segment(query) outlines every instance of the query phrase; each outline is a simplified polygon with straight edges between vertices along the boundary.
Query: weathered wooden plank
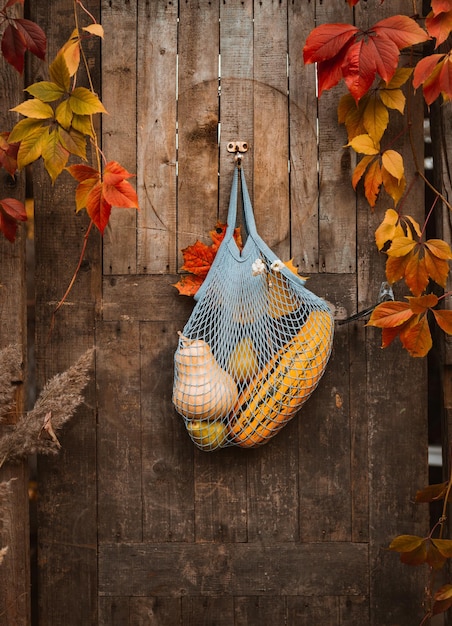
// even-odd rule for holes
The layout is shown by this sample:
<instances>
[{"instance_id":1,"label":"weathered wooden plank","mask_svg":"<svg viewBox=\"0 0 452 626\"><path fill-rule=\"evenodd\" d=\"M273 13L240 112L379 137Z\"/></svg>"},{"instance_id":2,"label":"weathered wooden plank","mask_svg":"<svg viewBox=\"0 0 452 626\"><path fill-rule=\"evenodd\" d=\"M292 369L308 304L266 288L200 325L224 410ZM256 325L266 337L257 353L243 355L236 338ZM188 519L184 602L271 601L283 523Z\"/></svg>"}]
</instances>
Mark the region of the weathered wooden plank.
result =
<instances>
[{"instance_id":1,"label":"weathered wooden plank","mask_svg":"<svg viewBox=\"0 0 452 626\"><path fill-rule=\"evenodd\" d=\"M177 42L177 3L164 0L155 0L151 2L129 3L138 7L137 62L137 134L137 185L141 209L138 215L138 256L137 267L139 273L159 274L167 272L175 272L177 268L176 247L176 122Z\"/></svg>"},{"instance_id":2,"label":"weathered wooden plank","mask_svg":"<svg viewBox=\"0 0 452 626\"><path fill-rule=\"evenodd\" d=\"M260 2L254 4L254 179L253 186L254 208L259 233L278 256L285 260L290 258L289 180L288 167L289 158L288 137L287 20L287 0L269 3Z\"/></svg>"},{"instance_id":3,"label":"weathered wooden plank","mask_svg":"<svg viewBox=\"0 0 452 626\"><path fill-rule=\"evenodd\" d=\"M105 35L102 45L102 101L109 114L103 116L102 127L102 148L107 160L116 160L131 173L135 174L137 170L137 39L136 35L137 15L137 3L132 3L122 0L109 1L103 0L101 4L102 19ZM136 274L137 214L136 209L113 209L108 226L104 234L103 265L105 274Z\"/></svg>"},{"instance_id":4,"label":"weathered wooden plank","mask_svg":"<svg viewBox=\"0 0 452 626\"><path fill-rule=\"evenodd\" d=\"M24 462L15 466L6 465L0 469L0 482L12 480L10 501L5 502L0 516L4 521L0 526L0 549L7 546L8 550L0 567L0 621L16 626L28 625L30 618L30 556L29 543L28 462ZM25 225L19 224L15 243L6 240L2 232L0 236L0 350L11 344L17 344L23 357L24 365L24 377L26 377L26 359L27 345L26 322L27 300L25 279L26 261L26 232ZM23 78L0 56L0 70L2 78L0 85L0 125L2 131L10 130L20 117L9 110L23 100ZM25 177L22 173L14 179L3 169L0 181L0 198L13 197L24 202L25 192ZM23 386L18 384L15 406L7 420L0 427L0 437L12 426L5 423L13 424L24 411L26 398ZM16 7L12 11L11 15L21 16L21 11Z\"/></svg>"},{"instance_id":5,"label":"weathered wooden plank","mask_svg":"<svg viewBox=\"0 0 452 626\"><path fill-rule=\"evenodd\" d=\"M126 597L100 597L98 604L98 626L129 626L130 602L130 598Z\"/></svg>"},{"instance_id":6,"label":"weathered wooden plank","mask_svg":"<svg viewBox=\"0 0 452 626\"><path fill-rule=\"evenodd\" d=\"M349 149L344 150L343 146L348 142L344 127L339 127L337 119L337 106L341 95L346 89L342 86L337 86L330 92L324 92L319 101L319 113L318 117L319 131L319 181L320 187L319 210L319 271L343 274L355 272L356 266L356 198L351 184L352 166L352 155ZM326 2L316 2L316 24L327 22L351 22L353 14L349 6L341 0L330 0Z\"/></svg>"},{"instance_id":7,"label":"weathered wooden plank","mask_svg":"<svg viewBox=\"0 0 452 626\"><path fill-rule=\"evenodd\" d=\"M195 596L201 591L203 595L325 595L366 595L369 577L367 566L368 545L345 542L300 544L273 542L270 546L261 543L209 544L171 543L163 544L102 544L99 548L99 595L170 596L188 595Z\"/></svg>"},{"instance_id":8,"label":"weathered wooden plank","mask_svg":"<svg viewBox=\"0 0 452 626\"><path fill-rule=\"evenodd\" d=\"M244 141L248 143L249 149L243 160L250 197L253 201L254 124L253 51L253 0L244 0L240 2L233 0L225 0L220 3L220 42L221 64L220 120L221 124L220 159L219 171L220 175L219 206L221 220L226 221L234 160L228 155L226 147L229 141Z\"/></svg>"},{"instance_id":9,"label":"weathered wooden plank","mask_svg":"<svg viewBox=\"0 0 452 626\"><path fill-rule=\"evenodd\" d=\"M180 4L179 43L178 144L178 248L182 249L199 239L208 241L207 232L215 226L218 214L218 125L219 105L218 96L219 12L218 3L207 0L189 1Z\"/></svg>"},{"instance_id":10,"label":"weathered wooden plank","mask_svg":"<svg viewBox=\"0 0 452 626\"><path fill-rule=\"evenodd\" d=\"M167 274L163 276L153 276L152 282L145 276L137 276L129 277L121 276L105 277L103 285L103 304L102 309L103 319L107 321L124 320L163 321L167 319L180 320L181 328L190 315L194 305L194 299L179 295L173 285L179 280L180 276Z\"/></svg>"},{"instance_id":11,"label":"weathered wooden plank","mask_svg":"<svg viewBox=\"0 0 452 626\"><path fill-rule=\"evenodd\" d=\"M187 596L182 598L182 624L189 626L231 626L234 622L234 615L233 598L229 596L204 597L198 596Z\"/></svg>"},{"instance_id":12,"label":"weathered wooden plank","mask_svg":"<svg viewBox=\"0 0 452 626\"><path fill-rule=\"evenodd\" d=\"M230 448L208 454L202 451L196 450L195 455L194 482L195 498L195 537L197 542L213 541L220 542L242 542L247 540L247 492L246 488L247 468L247 455L237 448Z\"/></svg>"},{"instance_id":13,"label":"weathered wooden plank","mask_svg":"<svg viewBox=\"0 0 452 626\"><path fill-rule=\"evenodd\" d=\"M181 599L158 597L144 598L146 597L132 597L130 600L130 611L128 624L131 626L172 626L184 623L181 619Z\"/></svg>"},{"instance_id":14,"label":"weathered wooden plank","mask_svg":"<svg viewBox=\"0 0 452 626\"><path fill-rule=\"evenodd\" d=\"M142 541L142 519L143 515L141 473L142 468L141 449L140 372L140 344L139 323L119 322L98 323L96 329L96 380L98 387L102 392L98 399L98 451L97 455L98 467L97 477L98 491L98 541Z\"/></svg>"},{"instance_id":15,"label":"weathered wooden plank","mask_svg":"<svg viewBox=\"0 0 452 626\"><path fill-rule=\"evenodd\" d=\"M178 320L182 323L187 320L194 306L193 298L179 295L173 285L179 279L179 275L156 276L150 281L144 276L113 276L104 278L103 287L102 318L106 321L124 320L161 321L167 319ZM354 310L356 305L349 299L354 293L356 302L356 291L349 277L338 278L335 274L315 274L309 280L309 288L314 292L327 300L337 319L344 319L350 310Z\"/></svg>"},{"instance_id":16,"label":"weathered wooden plank","mask_svg":"<svg viewBox=\"0 0 452 626\"><path fill-rule=\"evenodd\" d=\"M310 596L305 596L301 597L291 597L287 598L288 610L287 626L310 626L313 624L320 624L323 626L354 626L368 624L369 614L368 598L361 596L350 596L346 597L338 596L326 596L322 597Z\"/></svg>"},{"instance_id":17,"label":"weathered wooden plank","mask_svg":"<svg viewBox=\"0 0 452 626\"><path fill-rule=\"evenodd\" d=\"M346 327L336 325L332 353L324 375L313 395L301 409L297 417L299 424L299 461L300 535L301 541L346 541L351 539L351 508L352 488L350 470L350 443L351 433L349 395L349 356L348 335ZM338 318L344 317L344 312L351 308L355 299L355 279L352 275L344 276L339 280L335 274L324 275L324 279L314 291L328 302Z\"/></svg>"},{"instance_id":18,"label":"weathered wooden plank","mask_svg":"<svg viewBox=\"0 0 452 626\"><path fill-rule=\"evenodd\" d=\"M84 393L85 401L59 437L62 447L58 457L38 460L39 489L38 512L38 549L39 622L51 626L67 623L92 624L97 623L96 492L96 414L95 387L90 383ZM90 237L85 257L74 287L57 317L54 329L49 339L51 314L64 292L77 265L84 235L89 222L86 215L74 213L74 181L62 175L53 188L47 174L40 165L33 170L33 194L35 202L36 268L36 350L37 384L40 389L49 377L67 368L87 349L93 347L96 307L100 292L100 238L96 232ZM51 3L34 3L30 6L31 18L38 22L48 35L50 59L70 35L74 26L73 16L74 4L69 0L57 0ZM85 51L95 86L99 87L99 41L87 42ZM88 0L84 6L98 18L100 9L98 0ZM42 67L37 67L31 80L42 80ZM84 84L82 76L77 84Z\"/></svg>"},{"instance_id":19,"label":"weathered wooden plank","mask_svg":"<svg viewBox=\"0 0 452 626\"><path fill-rule=\"evenodd\" d=\"M246 596L248 597L239 596L234 598L235 616L234 626L258 626L264 624L279 624L277 625L287 624L287 598L284 596Z\"/></svg>"},{"instance_id":20,"label":"weathered wooden plank","mask_svg":"<svg viewBox=\"0 0 452 626\"><path fill-rule=\"evenodd\" d=\"M268 542L273 541L297 541L299 528L298 472L299 455L297 443L298 438L298 425L296 417L293 422L284 427L283 431L262 447L248 452L248 487L247 491L248 507L248 540Z\"/></svg>"},{"instance_id":21,"label":"weathered wooden plank","mask_svg":"<svg viewBox=\"0 0 452 626\"><path fill-rule=\"evenodd\" d=\"M141 390L142 436L143 534L145 540L151 542L192 541L194 536L193 446L185 430L182 419L176 414L172 405L173 355L177 345L177 331L181 327L176 321L142 323L141 328Z\"/></svg>"},{"instance_id":22,"label":"weathered wooden plank","mask_svg":"<svg viewBox=\"0 0 452 626\"><path fill-rule=\"evenodd\" d=\"M291 253L299 267L301 273L318 271L318 194L317 102L316 98L315 69L313 65L305 66L302 55L302 45L313 26L315 15L315 3L298 0L288 3L289 96L289 131L290 167Z\"/></svg>"}]
</instances>

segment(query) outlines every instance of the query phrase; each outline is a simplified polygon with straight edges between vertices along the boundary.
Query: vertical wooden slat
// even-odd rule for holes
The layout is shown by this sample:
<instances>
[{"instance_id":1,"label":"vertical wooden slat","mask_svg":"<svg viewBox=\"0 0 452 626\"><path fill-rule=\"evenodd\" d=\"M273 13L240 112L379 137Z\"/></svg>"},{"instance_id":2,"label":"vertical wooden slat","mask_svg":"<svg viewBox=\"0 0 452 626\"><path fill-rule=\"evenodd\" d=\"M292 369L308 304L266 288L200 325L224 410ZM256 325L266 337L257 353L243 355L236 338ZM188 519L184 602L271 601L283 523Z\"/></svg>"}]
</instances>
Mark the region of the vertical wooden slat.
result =
<instances>
[{"instance_id":1,"label":"vertical wooden slat","mask_svg":"<svg viewBox=\"0 0 452 626\"><path fill-rule=\"evenodd\" d=\"M246 597L237 596L234 600L234 626L255 626L266 623L278 625L287 624L287 616L286 597L282 596L244 596Z\"/></svg>"},{"instance_id":2,"label":"vertical wooden slat","mask_svg":"<svg viewBox=\"0 0 452 626\"><path fill-rule=\"evenodd\" d=\"M119 322L97 323L96 334L97 355L96 362L96 383L102 391L98 403L98 468L97 472L98 490L98 531L99 541L142 541L142 523L141 444L140 377L140 338L138 322Z\"/></svg>"},{"instance_id":3,"label":"vertical wooden slat","mask_svg":"<svg viewBox=\"0 0 452 626\"><path fill-rule=\"evenodd\" d=\"M339 99L345 89L342 85L335 87L333 91L323 93L319 101L319 112L318 116L319 132L320 197L319 202L319 271L342 274L355 272L356 264L356 197L351 184L352 164L352 156L350 151L342 148L348 141L343 127L339 127L337 119L337 107ZM321 23L352 22L353 16L351 8L341 0L331 0L324 2L316 0L316 25Z\"/></svg>"},{"instance_id":4,"label":"vertical wooden slat","mask_svg":"<svg viewBox=\"0 0 452 626\"><path fill-rule=\"evenodd\" d=\"M29 510L28 497L28 465L26 461L12 466L7 464L0 469L0 482L11 480L11 495L9 501L1 502L4 506L0 518L4 520L4 525L0 524L0 549L7 546L8 550L0 567L0 622L14 626L29 625L31 604L30 589ZM1 232L0 237L0 317L1 321L0 342L0 350L11 344L17 344L26 364L27 339L26 328L26 312L27 308L25 276L26 262L26 228L24 224L19 224L15 243L8 242ZM0 131L9 131L18 120L18 116L8 110L23 100L23 79L0 55L0 70L2 78L0 85ZM0 198L13 197L23 201L25 197L25 174L21 173L15 180L2 168L0 182ZM0 437L7 432L25 409L25 391L21 384L16 395L16 404L7 420L0 425ZM9 9L9 15L22 15L15 9ZM24 383L26 380L26 371L24 371Z\"/></svg>"},{"instance_id":5,"label":"vertical wooden slat","mask_svg":"<svg viewBox=\"0 0 452 626\"><path fill-rule=\"evenodd\" d=\"M221 78L220 114L221 130L220 155L220 188L219 199L220 217L226 221L234 160L227 152L226 147L229 141L247 141L250 150L245 154L243 162L250 198L253 202L254 125L253 63L254 59L253 42L254 25L253 20L253 0L245 0L241 2L234 0L220 1L220 32Z\"/></svg>"},{"instance_id":6,"label":"vertical wooden slat","mask_svg":"<svg viewBox=\"0 0 452 626\"><path fill-rule=\"evenodd\" d=\"M137 272L148 274L174 273L177 269L176 212L176 81L177 59L177 3L164 0L154 0L150 2L129 3L138 7L137 80L137 184L141 210L138 215L138 251Z\"/></svg>"},{"instance_id":7,"label":"vertical wooden slat","mask_svg":"<svg viewBox=\"0 0 452 626\"><path fill-rule=\"evenodd\" d=\"M289 134L288 129L287 26L287 0L276 3L257 2L254 6L254 196L254 207L259 233L283 260L289 259L290 255L289 182L288 170L289 152L288 144Z\"/></svg>"},{"instance_id":8,"label":"vertical wooden slat","mask_svg":"<svg viewBox=\"0 0 452 626\"><path fill-rule=\"evenodd\" d=\"M96 447L95 385L89 384L84 393L85 401L59 437L62 448L57 458L41 458L38 463L39 498L38 503L38 558L39 622L48 626L67 624L97 624L97 604ZM33 168L33 192L35 203L36 263L36 356L38 389L42 387L48 378L72 365L79 356L94 344L94 322L100 294L100 237L94 232L90 237L83 264L73 288L57 317L53 331L49 336L51 314L64 292L77 265L85 232L89 222L85 214L75 214L75 184L63 173L54 186L40 163ZM51 3L30 3L31 18L36 20L48 35L50 59L72 33L74 3L69 0L58 0ZM94 82L99 92L99 42L93 40L86 43L85 51ZM99 16L99 1L91 0L84 4L93 15ZM34 79L39 81L44 75L38 66ZM80 76L78 84L84 84Z\"/></svg>"},{"instance_id":9,"label":"vertical wooden slat","mask_svg":"<svg viewBox=\"0 0 452 626\"><path fill-rule=\"evenodd\" d=\"M218 214L218 60L219 46L219 20L218 3L207 0L196 2L189 0L180 4L179 43L179 71L178 124L179 139L178 154L179 169L178 190L178 246L180 250L193 243L198 239L209 241L208 231L215 227Z\"/></svg>"},{"instance_id":10,"label":"vertical wooden slat","mask_svg":"<svg viewBox=\"0 0 452 626\"><path fill-rule=\"evenodd\" d=\"M107 160L116 160L132 174L137 174L137 135L136 131L137 95L137 45L137 3L122 0L108 1L102 0L102 19L105 35L102 45L102 101L109 114L103 116L102 131L102 147ZM121 274L136 273L137 222L137 213L135 209L114 210L104 235L103 262L104 274Z\"/></svg>"},{"instance_id":11,"label":"vertical wooden slat","mask_svg":"<svg viewBox=\"0 0 452 626\"><path fill-rule=\"evenodd\" d=\"M305 66L303 61L302 47L314 23L315 3L304 0L288 3L289 98L290 189L291 223L291 254L299 268L300 273L318 271L318 159L317 134L317 105L314 66Z\"/></svg>"}]
</instances>

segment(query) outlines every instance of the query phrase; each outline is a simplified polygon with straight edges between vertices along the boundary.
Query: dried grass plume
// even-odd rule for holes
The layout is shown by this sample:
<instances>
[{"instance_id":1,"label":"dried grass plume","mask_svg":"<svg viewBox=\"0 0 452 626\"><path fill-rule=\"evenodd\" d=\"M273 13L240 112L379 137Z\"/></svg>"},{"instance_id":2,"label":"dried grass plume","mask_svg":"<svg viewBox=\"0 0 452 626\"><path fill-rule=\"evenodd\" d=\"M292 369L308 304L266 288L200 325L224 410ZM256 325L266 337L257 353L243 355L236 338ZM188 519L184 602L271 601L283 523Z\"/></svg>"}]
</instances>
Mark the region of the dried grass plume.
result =
<instances>
[{"instance_id":1,"label":"dried grass plume","mask_svg":"<svg viewBox=\"0 0 452 626\"><path fill-rule=\"evenodd\" d=\"M22 371L22 356L19 344L15 344L8 346L0 351L0 422L4 419L14 403L15 386L23 380Z\"/></svg>"}]
</instances>

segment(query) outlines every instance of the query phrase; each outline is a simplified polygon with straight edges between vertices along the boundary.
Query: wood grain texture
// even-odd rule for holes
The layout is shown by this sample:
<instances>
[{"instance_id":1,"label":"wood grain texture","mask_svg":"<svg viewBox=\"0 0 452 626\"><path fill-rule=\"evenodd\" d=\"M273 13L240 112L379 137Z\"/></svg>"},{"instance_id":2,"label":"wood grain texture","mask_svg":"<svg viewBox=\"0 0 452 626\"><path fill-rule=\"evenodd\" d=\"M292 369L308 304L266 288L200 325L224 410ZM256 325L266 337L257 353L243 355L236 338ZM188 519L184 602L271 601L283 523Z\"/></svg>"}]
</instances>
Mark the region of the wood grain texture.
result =
<instances>
[{"instance_id":1,"label":"wood grain texture","mask_svg":"<svg viewBox=\"0 0 452 626\"><path fill-rule=\"evenodd\" d=\"M139 274L162 274L168 272L175 272L177 268L176 207L177 180L176 176L177 66L177 3L157 0L137 3L137 128L137 185L141 209L138 215L137 266Z\"/></svg>"},{"instance_id":2,"label":"wood grain texture","mask_svg":"<svg viewBox=\"0 0 452 626\"><path fill-rule=\"evenodd\" d=\"M102 44L102 101L109 115L104 115L102 121L102 149L108 161L113 160L117 161L133 175L137 172L137 79L137 3L131 3L123 0L109 1L104 0L101 5L103 26L105 35ZM113 208L109 223L104 235L103 260L105 274L135 274L137 259L137 213L136 209ZM135 179L129 181L134 185Z\"/></svg>"},{"instance_id":3,"label":"wood grain texture","mask_svg":"<svg viewBox=\"0 0 452 626\"><path fill-rule=\"evenodd\" d=\"M315 69L313 65L304 66L301 48L312 27L315 17L315 3L302 0L288 3L288 53L289 121L290 179L291 255L299 266L299 270L302 274L306 272L310 273L318 271L319 239L318 208L319 195L318 184L317 108L318 104L316 96Z\"/></svg>"},{"instance_id":4,"label":"wood grain texture","mask_svg":"<svg viewBox=\"0 0 452 626\"><path fill-rule=\"evenodd\" d=\"M26 460L13 466L6 464L0 470L0 482L11 480L11 495L9 500L2 502L2 511L0 517L0 549L7 546L8 550L0 567L0 620L13 626L20 626L29 622L31 602L29 581L30 577L29 516L28 491L28 464ZM9 242L0 232L0 350L16 343L23 360L23 382L26 382L27 368L26 360L27 348L26 317L27 300L25 279L26 271L26 226L19 222L15 243ZM0 55L0 70L2 78L0 85L0 122L2 131L10 130L20 117L9 110L23 99L23 79ZM25 173L18 174L14 179L2 168L0 175L0 198L12 197L24 202L25 194ZM15 405L0 427L0 437L8 431L24 411L26 398L24 386L17 381L17 389ZM17 7L13 7L11 15L20 16L23 12Z\"/></svg>"},{"instance_id":5,"label":"wood grain texture","mask_svg":"<svg viewBox=\"0 0 452 626\"><path fill-rule=\"evenodd\" d=\"M166 544L102 544L99 551L100 595L113 596L121 594L139 596L195 596L201 591L203 596L220 595L258 596L287 595L310 595L319 596L332 594L361 596L366 594L368 582L367 561L368 548L365 544L343 543L278 543L196 544L171 542Z\"/></svg>"}]
</instances>

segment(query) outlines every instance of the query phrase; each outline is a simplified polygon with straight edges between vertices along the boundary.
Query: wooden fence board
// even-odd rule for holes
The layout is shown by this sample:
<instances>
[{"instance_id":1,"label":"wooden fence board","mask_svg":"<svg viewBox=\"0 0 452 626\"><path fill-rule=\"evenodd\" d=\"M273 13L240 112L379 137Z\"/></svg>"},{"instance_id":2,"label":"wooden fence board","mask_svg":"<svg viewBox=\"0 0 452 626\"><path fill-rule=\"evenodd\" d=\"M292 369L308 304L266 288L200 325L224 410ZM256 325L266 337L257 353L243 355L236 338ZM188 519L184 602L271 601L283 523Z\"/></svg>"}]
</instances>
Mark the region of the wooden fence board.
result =
<instances>
[{"instance_id":1,"label":"wooden fence board","mask_svg":"<svg viewBox=\"0 0 452 626\"><path fill-rule=\"evenodd\" d=\"M271 544L255 543L220 544L209 543L199 544L184 543L152 544L102 544L99 548L99 591L101 595L167 596L196 595L201 591L204 596L224 594L244 596L267 595L359 595L367 595L369 575L367 569L368 548L367 544L341 543L279 543L275 541Z\"/></svg>"},{"instance_id":2,"label":"wooden fence board","mask_svg":"<svg viewBox=\"0 0 452 626\"><path fill-rule=\"evenodd\" d=\"M176 199L177 187L176 170L177 52L177 3L156 0L151 2L138 2L137 45L137 101L139 105L137 109L137 182L141 209L138 215L138 273L159 274L167 272L175 272L178 266L176 247Z\"/></svg>"},{"instance_id":3,"label":"wooden fence board","mask_svg":"<svg viewBox=\"0 0 452 626\"><path fill-rule=\"evenodd\" d=\"M102 22L105 34L102 46L102 101L109 114L104 116L102 122L102 148L107 160L116 160L132 174L137 173L137 143L136 122L137 100L137 38L129 35L137 29L137 3L114 1L101 2ZM137 261L137 211L133 209L114 210L104 235L103 260L105 274L135 274Z\"/></svg>"},{"instance_id":4,"label":"wooden fence board","mask_svg":"<svg viewBox=\"0 0 452 626\"><path fill-rule=\"evenodd\" d=\"M140 340L139 323L118 321L98 323L96 327L96 380L103 392L98 400L97 407L98 412L97 477L99 491L98 500L99 513L98 522L98 531L99 541L141 541L143 536L142 531L143 507L141 495L142 491L141 426L140 387L141 379Z\"/></svg>"}]
</instances>

